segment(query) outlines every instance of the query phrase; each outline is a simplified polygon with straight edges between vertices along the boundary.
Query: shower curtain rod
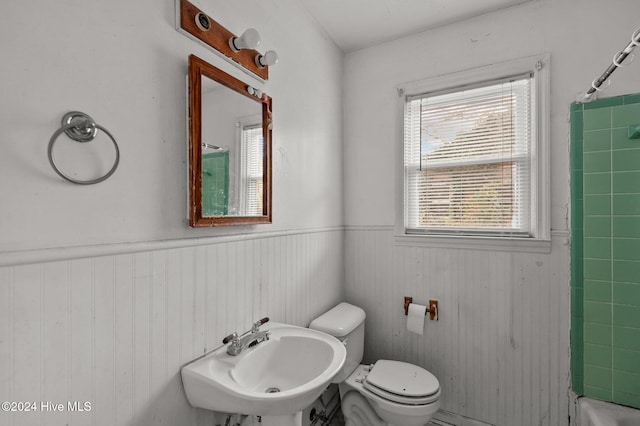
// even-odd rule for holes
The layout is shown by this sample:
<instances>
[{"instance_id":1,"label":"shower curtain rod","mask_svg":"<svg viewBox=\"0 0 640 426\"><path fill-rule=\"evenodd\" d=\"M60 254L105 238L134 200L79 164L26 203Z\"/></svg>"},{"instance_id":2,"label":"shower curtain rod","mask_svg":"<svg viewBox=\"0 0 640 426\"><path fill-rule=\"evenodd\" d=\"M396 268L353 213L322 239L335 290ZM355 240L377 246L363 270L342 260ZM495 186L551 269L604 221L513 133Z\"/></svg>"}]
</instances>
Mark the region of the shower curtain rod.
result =
<instances>
[{"instance_id":1,"label":"shower curtain rod","mask_svg":"<svg viewBox=\"0 0 640 426\"><path fill-rule=\"evenodd\" d=\"M640 45L640 27L632 35L631 40L625 48L625 49L614 55L612 63L599 78L593 80L591 87L585 94L585 100L590 100L591 96L597 91L604 90L600 87L608 80L611 75L617 68L622 66L622 62L630 55L636 46Z\"/></svg>"}]
</instances>

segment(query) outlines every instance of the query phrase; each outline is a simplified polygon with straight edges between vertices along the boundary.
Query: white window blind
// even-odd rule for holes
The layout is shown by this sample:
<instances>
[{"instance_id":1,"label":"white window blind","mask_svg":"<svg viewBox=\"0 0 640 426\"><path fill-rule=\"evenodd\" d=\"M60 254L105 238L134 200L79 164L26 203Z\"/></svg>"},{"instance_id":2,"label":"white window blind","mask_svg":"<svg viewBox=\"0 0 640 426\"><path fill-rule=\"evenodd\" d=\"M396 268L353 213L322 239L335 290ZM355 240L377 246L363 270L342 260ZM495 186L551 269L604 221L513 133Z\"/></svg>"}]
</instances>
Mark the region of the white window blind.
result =
<instances>
[{"instance_id":1,"label":"white window blind","mask_svg":"<svg viewBox=\"0 0 640 426\"><path fill-rule=\"evenodd\" d=\"M263 142L263 130L261 124L245 126L242 129L242 166L244 169L242 174L244 182L242 182L244 190L243 193L243 202L245 209L246 215L250 216L259 215L263 215L263 165L264 161Z\"/></svg>"},{"instance_id":2,"label":"white window blind","mask_svg":"<svg viewBox=\"0 0 640 426\"><path fill-rule=\"evenodd\" d=\"M404 135L405 226L407 233L451 234L526 237L531 236L534 222L535 178L532 167L534 112L534 80L530 74L498 80L478 86L408 97L405 104Z\"/></svg>"}]
</instances>

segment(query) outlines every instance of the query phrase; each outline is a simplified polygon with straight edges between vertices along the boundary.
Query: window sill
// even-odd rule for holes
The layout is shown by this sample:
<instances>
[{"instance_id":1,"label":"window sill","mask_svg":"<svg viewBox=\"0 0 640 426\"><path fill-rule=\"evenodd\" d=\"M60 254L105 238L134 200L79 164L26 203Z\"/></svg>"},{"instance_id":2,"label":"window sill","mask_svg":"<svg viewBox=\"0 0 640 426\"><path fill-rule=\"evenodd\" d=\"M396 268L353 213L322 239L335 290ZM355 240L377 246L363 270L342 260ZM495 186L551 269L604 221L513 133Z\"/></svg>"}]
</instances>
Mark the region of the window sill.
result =
<instances>
[{"instance_id":1,"label":"window sill","mask_svg":"<svg viewBox=\"0 0 640 426\"><path fill-rule=\"evenodd\" d=\"M424 235L404 235L395 235L395 245L400 246L438 248L465 249L499 251L527 252L536 253L551 253L551 240L536 239L530 238L513 238L476 236Z\"/></svg>"}]
</instances>

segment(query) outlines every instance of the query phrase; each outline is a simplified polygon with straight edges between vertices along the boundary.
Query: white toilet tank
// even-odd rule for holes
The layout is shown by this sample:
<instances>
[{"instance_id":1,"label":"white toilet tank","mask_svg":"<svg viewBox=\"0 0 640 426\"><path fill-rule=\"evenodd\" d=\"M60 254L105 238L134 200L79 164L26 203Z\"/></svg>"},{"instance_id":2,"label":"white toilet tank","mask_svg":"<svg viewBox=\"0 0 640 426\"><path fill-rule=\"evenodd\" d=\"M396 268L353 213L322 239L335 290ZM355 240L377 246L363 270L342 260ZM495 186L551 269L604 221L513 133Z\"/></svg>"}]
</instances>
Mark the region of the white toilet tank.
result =
<instances>
[{"instance_id":1,"label":"white toilet tank","mask_svg":"<svg viewBox=\"0 0 640 426\"><path fill-rule=\"evenodd\" d=\"M346 379L358 366L362 360L364 347L364 330L366 314L362 308L343 302L333 308L317 318L310 323L309 328L321 331L331 335L342 341L346 348L347 355L344 366L331 382L333 383L340 383Z\"/></svg>"}]
</instances>

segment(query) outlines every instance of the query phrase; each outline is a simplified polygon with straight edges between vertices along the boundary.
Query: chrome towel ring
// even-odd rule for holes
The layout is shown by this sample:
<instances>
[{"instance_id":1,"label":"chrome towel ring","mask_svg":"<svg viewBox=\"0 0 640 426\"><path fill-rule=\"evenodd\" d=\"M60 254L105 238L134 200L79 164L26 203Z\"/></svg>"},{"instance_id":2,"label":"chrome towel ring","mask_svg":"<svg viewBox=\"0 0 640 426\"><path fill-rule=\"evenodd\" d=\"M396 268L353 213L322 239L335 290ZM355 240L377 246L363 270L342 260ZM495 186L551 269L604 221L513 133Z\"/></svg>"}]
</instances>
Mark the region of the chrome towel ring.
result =
<instances>
[{"instance_id":1,"label":"chrome towel ring","mask_svg":"<svg viewBox=\"0 0 640 426\"><path fill-rule=\"evenodd\" d=\"M51 165L57 174L66 180L75 184L86 185L95 184L103 181L110 177L115 171L119 164L120 154L118 145L113 135L106 129L98 124L89 116L81 112L73 111L64 115L62 119L62 127L53 134L49 142L48 149L48 157ZM57 167L52 154L53 148L59 136L64 133L72 140L83 143L92 141L96 136L99 129L109 137L113 144L115 149L116 155L115 161L112 167L104 176L91 180L78 180L66 175Z\"/></svg>"}]
</instances>

